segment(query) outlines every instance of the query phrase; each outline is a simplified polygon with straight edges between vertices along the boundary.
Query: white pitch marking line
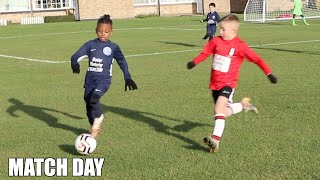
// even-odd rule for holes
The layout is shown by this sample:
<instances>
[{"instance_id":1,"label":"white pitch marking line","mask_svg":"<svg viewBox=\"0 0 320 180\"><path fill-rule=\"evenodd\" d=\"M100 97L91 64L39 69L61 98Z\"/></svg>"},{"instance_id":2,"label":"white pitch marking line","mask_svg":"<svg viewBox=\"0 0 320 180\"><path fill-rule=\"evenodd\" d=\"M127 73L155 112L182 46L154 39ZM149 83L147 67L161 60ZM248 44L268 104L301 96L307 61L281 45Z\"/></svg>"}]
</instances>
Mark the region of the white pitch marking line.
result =
<instances>
[{"instance_id":1,"label":"white pitch marking line","mask_svg":"<svg viewBox=\"0 0 320 180\"><path fill-rule=\"evenodd\" d=\"M291 42L275 43L267 44L257 45L253 45L248 47L261 47L270 46L283 45L294 44L303 43L316 42L320 42L320 40L306 40L304 41L295 41Z\"/></svg>"},{"instance_id":2,"label":"white pitch marking line","mask_svg":"<svg viewBox=\"0 0 320 180\"><path fill-rule=\"evenodd\" d=\"M92 30L86 30L88 31L83 31L65 32L55 33L37 34L29 35L13 36L1 37L0 35L0 40L3 39L12 39L16 38L33 37L43 36L60 35L69 34L86 33L93 33L96 31ZM127 30L156 30L154 29L161 30L167 30L169 28L177 29L179 27L177 26L168 26L167 28L165 27L148 27L134 28L130 28L114 29L115 30L122 30L120 31ZM180 30L184 30L182 27ZM191 30L193 29L188 29ZM197 30L199 29L194 29ZM203 30L202 28L201 30Z\"/></svg>"},{"instance_id":3,"label":"white pitch marking line","mask_svg":"<svg viewBox=\"0 0 320 180\"><path fill-rule=\"evenodd\" d=\"M51 63L55 64L62 63L62 61L55 61L47 60L43 60L28 58L21 57L15 56L6 55L0 54L0 57L15 59L30 61L35 62L47 63Z\"/></svg>"},{"instance_id":4,"label":"white pitch marking line","mask_svg":"<svg viewBox=\"0 0 320 180\"><path fill-rule=\"evenodd\" d=\"M198 27L201 25L183 25L181 26L175 26L157 27L150 27L132 28L127 28L113 29L116 30L122 31L131 30L172 30L191 31L201 31L206 29L204 28L198 29L184 28L180 28L183 27ZM17 36L13 36L1 37L0 35L0 40L3 39L12 39L16 38L33 37L45 36L58 35L70 34L87 33L91 33L95 31L93 30L88 30L84 31L80 31L68 32L52 33L40 34L27 35ZM267 26L241 26L241 29L251 29L275 27L290 27L288 26L285 25L281 26L270 25L270 26L265 25ZM312 26L320 25L320 24L312 24Z\"/></svg>"},{"instance_id":5,"label":"white pitch marking line","mask_svg":"<svg viewBox=\"0 0 320 180\"><path fill-rule=\"evenodd\" d=\"M142 54L130 55L125 56L127 57L134 57L149 56L153 55L170 54L186 52L198 51L202 49L192 49L190 50L184 50L174 51L160 52L152 53ZM296 44L303 43L316 42L320 42L320 40L308 40L304 41L300 41L290 42L278 43L268 44L256 45L248 46L252 48L256 47L260 47L273 46L279 45Z\"/></svg>"},{"instance_id":6,"label":"white pitch marking line","mask_svg":"<svg viewBox=\"0 0 320 180\"><path fill-rule=\"evenodd\" d=\"M186 50L170 51L161 52L151 53L142 54L130 55L125 56L127 57L134 57L149 56L156 55L169 54L180 53L185 52L189 52L201 50L202 49L189 49L191 50Z\"/></svg>"},{"instance_id":7,"label":"white pitch marking line","mask_svg":"<svg viewBox=\"0 0 320 180\"><path fill-rule=\"evenodd\" d=\"M16 36L0 37L0 39L10 39L19 38L30 37L45 36L58 35L71 34L75 34L83 32L95 32L93 31L80 31L76 32L67 32L55 33L39 34L30 35Z\"/></svg>"},{"instance_id":8,"label":"white pitch marking line","mask_svg":"<svg viewBox=\"0 0 320 180\"><path fill-rule=\"evenodd\" d=\"M170 51L151 53L139 54L129 55L125 56L128 57L134 57L149 56L167 54L173 54L178 53L189 52L198 51L202 49L191 49L189 50L184 50ZM59 61L45 60L41 60L29 58L20 57L16 56L2 55L0 53L0 57L23 60L35 62L47 63L58 64L63 63L67 63L71 61ZM274 43L258 45L254 45L248 46L252 48L257 47L263 47L272 46L283 45L294 44L305 43L320 42L320 40L306 40L304 41L285 42L281 43Z\"/></svg>"}]
</instances>

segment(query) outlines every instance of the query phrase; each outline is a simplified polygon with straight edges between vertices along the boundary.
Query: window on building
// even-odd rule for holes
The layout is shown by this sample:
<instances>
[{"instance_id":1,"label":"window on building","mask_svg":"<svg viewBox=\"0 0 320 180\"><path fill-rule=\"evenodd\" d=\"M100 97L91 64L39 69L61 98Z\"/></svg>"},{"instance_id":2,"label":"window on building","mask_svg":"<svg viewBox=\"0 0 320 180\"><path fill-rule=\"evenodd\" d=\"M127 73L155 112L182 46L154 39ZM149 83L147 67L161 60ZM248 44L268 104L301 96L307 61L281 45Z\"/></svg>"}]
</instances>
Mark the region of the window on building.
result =
<instances>
[{"instance_id":1,"label":"window on building","mask_svg":"<svg viewBox=\"0 0 320 180\"><path fill-rule=\"evenodd\" d=\"M33 0L33 4L34 10L38 10L55 9L61 9L72 8L73 6L73 0Z\"/></svg>"},{"instance_id":2,"label":"window on building","mask_svg":"<svg viewBox=\"0 0 320 180\"><path fill-rule=\"evenodd\" d=\"M14 12L25 11L29 11L30 9L30 5L29 0L0 0L0 12Z\"/></svg>"},{"instance_id":3,"label":"window on building","mask_svg":"<svg viewBox=\"0 0 320 180\"><path fill-rule=\"evenodd\" d=\"M40 10L59 9L64 9L73 8L73 1L75 0L0 0L0 12L16 12L27 11L31 11L31 3L33 8L33 10Z\"/></svg>"},{"instance_id":4,"label":"window on building","mask_svg":"<svg viewBox=\"0 0 320 180\"><path fill-rule=\"evenodd\" d=\"M152 5L157 4L158 0L134 0L134 5Z\"/></svg>"},{"instance_id":5,"label":"window on building","mask_svg":"<svg viewBox=\"0 0 320 180\"><path fill-rule=\"evenodd\" d=\"M184 3L197 2L197 0L160 0L161 3Z\"/></svg>"},{"instance_id":6,"label":"window on building","mask_svg":"<svg viewBox=\"0 0 320 180\"><path fill-rule=\"evenodd\" d=\"M160 4L172 4L187 3L197 2L197 0L160 0ZM158 3L158 0L134 0L134 5L153 5Z\"/></svg>"}]
</instances>

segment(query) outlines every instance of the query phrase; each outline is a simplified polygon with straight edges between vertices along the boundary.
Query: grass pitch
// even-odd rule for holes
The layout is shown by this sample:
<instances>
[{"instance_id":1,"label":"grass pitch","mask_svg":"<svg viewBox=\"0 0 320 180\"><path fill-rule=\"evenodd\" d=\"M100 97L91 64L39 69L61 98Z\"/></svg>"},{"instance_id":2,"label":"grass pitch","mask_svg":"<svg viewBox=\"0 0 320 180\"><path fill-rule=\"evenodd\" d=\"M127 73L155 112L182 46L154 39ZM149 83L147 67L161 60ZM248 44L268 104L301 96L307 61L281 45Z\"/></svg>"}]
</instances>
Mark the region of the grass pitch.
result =
<instances>
[{"instance_id":1,"label":"grass pitch","mask_svg":"<svg viewBox=\"0 0 320 180\"><path fill-rule=\"evenodd\" d=\"M201 50L205 42L201 39L205 32L205 24L198 23L200 16L185 16L181 17L155 17L142 19L114 20L114 30L111 40L119 44L127 58L131 74L139 89L133 92L125 92L122 72L115 63L112 86L102 100L105 118L103 131L99 137L97 149L91 157L105 158L102 174L102 179L299 179L320 179L320 129L319 122L320 82L319 60L320 54L319 20L309 20L310 26L291 27L291 22L280 22L264 24L242 23L239 34L270 66L279 80L278 84L272 85L257 66L251 63L243 63L239 83L234 99L238 101L244 96L250 96L259 109L259 114L241 113L228 118L219 154L209 154L202 142L202 138L212 132L213 116L212 99L208 87L210 71L210 58L192 70L186 70L186 63L194 58ZM76 157L89 158L76 153L73 144L77 135L88 130L89 125L86 119L82 88L87 62L81 62L81 75L72 74L69 62L71 55L85 42L96 37L94 32L96 21L62 23L23 26L15 25L0 28L0 81L1 112L0 179L8 179L8 158L24 158L47 157L72 159ZM79 179L72 176L72 168L70 163L68 179Z\"/></svg>"}]
</instances>

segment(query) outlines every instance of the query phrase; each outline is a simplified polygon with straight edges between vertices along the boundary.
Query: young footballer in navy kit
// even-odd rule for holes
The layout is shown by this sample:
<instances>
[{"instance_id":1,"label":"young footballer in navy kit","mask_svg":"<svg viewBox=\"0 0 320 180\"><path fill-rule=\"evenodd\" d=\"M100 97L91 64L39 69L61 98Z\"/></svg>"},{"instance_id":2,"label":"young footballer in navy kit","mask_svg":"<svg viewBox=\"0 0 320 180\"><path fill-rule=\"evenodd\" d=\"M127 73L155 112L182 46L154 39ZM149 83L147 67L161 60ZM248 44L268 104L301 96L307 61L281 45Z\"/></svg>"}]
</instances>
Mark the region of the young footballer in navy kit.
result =
<instances>
[{"instance_id":1,"label":"young footballer in navy kit","mask_svg":"<svg viewBox=\"0 0 320 180\"><path fill-rule=\"evenodd\" d=\"M218 13L218 12L215 11L215 7L216 7L215 3L211 3L209 4L209 8L210 12L207 15L206 19L200 20L201 23L205 21L206 23L207 21L207 29L206 34L203 38L204 40L208 38L209 36L209 41L214 37L217 29L217 26L220 21L220 17Z\"/></svg>"},{"instance_id":2,"label":"young footballer in navy kit","mask_svg":"<svg viewBox=\"0 0 320 180\"><path fill-rule=\"evenodd\" d=\"M109 40L112 32L112 21L109 15L104 15L98 20L96 29L96 33L98 38L91 40L87 42L77 51L72 55L71 60L71 67L74 73L80 73L80 66L79 61L82 59L87 57L89 60L89 66L86 73L84 86L85 90L84 95L84 99L86 103L86 111L89 122L91 126L90 132L96 139L101 128L104 117L99 101L102 96L107 92L111 83L112 75L112 68L114 60L115 59L123 72L124 76L125 84L125 91L130 90L137 90L137 85L131 78L129 71L127 62L118 45Z\"/></svg>"}]
</instances>

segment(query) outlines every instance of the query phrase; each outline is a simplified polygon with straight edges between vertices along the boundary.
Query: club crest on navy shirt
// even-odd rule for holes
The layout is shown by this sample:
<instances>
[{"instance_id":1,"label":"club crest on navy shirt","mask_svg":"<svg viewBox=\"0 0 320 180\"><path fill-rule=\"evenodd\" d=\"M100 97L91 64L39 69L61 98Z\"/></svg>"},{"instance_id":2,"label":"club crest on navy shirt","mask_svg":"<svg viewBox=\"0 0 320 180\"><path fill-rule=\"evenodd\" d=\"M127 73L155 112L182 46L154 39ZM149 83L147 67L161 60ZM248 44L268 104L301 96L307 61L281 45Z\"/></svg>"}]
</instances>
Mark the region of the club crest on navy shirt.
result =
<instances>
[{"instance_id":1,"label":"club crest on navy shirt","mask_svg":"<svg viewBox=\"0 0 320 180\"><path fill-rule=\"evenodd\" d=\"M103 52L106 56L110 56L112 52L111 48L109 47L105 47L103 48Z\"/></svg>"}]
</instances>

